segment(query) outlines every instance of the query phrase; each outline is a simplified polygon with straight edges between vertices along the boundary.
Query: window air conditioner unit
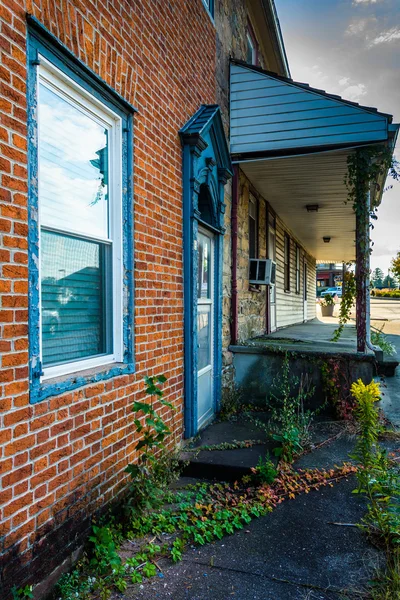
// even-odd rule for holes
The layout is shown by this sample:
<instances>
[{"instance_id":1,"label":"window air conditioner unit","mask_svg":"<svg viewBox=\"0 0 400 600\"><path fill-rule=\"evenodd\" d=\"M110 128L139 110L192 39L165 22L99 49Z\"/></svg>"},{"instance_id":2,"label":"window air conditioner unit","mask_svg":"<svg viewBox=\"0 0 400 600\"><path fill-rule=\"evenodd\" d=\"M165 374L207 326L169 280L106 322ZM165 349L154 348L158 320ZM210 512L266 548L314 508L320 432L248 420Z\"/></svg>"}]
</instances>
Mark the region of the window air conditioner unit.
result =
<instances>
[{"instance_id":1,"label":"window air conditioner unit","mask_svg":"<svg viewBox=\"0 0 400 600\"><path fill-rule=\"evenodd\" d=\"M275 285L276 279L276 263L270 259L250 259L249 270L249 283L259 285Z\"/></svg>"}]
</instances>

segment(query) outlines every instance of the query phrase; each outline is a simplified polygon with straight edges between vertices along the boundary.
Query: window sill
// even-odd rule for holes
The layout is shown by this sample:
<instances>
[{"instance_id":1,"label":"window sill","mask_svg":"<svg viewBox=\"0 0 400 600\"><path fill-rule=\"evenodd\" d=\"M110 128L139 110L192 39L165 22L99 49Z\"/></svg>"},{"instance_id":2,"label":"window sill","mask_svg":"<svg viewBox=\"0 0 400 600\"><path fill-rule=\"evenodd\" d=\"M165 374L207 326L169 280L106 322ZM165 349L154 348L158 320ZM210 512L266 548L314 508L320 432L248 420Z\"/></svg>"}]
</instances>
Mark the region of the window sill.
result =
<instances>
[{"instance_id":1,"label":"window sill","mask_svg":"<svg viewBox=\"0 0 400 600\"><path fill-rule=\"evenodd\" d=\"M33 404L41 401L47 398L56 396L89 384L105 381L118 376L135 372L134 363L113 363L111 364L98 366L77 372L47 379L39 384L31 386L30 403Z\"/></svg>"}]
</instances>

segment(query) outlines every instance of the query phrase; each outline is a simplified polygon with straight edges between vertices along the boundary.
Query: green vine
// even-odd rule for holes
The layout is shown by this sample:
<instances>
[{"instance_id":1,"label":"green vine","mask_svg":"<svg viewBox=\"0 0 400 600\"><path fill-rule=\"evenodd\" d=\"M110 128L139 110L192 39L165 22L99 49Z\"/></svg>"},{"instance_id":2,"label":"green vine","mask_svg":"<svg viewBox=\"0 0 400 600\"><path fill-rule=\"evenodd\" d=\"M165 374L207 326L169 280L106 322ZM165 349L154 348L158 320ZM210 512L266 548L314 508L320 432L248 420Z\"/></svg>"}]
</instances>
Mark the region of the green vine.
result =
<instances>
[{"instance_id":1,"label":"green vine","mask_svg":"<svg viewBox=\"0 0 400 600\"><path fill-rule=\"evenodd\" d=\"M395 180L400 180L399 164L394 158L390 147L384 144L361 148L347 157L347 170L344 181L348 193L344 204L351 204L356 216L369 222L377 219L377 204L367 209L365 199L369 191L373 189L380 191L379 179L383 178L388 173ZM354 274L348 271L345 283L345 289L341 304L339 322L339 326L334 333L331 341L338 342L345 326L350 318L350 314L356 295L356 280ZM371 252L369 235L367 239L360 238L359 242L361 250L365 257Z\"/></svg>"},{"instance_id":2,"label":"green vine","mask_svg":"<svg viewBox=\"0 0 400 600\"><path fill-rule=\"evenodd\" d=\"M393 157L391 148L385 145L376 145L359 149L354 153L349 155L347 159L347 172L345 176L344 182L348 191L348 195L345 203L351 203L354 211L358 215L362 214L365 207L365 197L373 185L377 191L380 191L378 180L388 172L391 177L395 180L399 180L400 174L398 169L399 164ZM377 219L375 206L370 210L370 218Z\"/></svg>"},{"instance_id":3,"label":"green vine","mask_svg":"<svg viewBox=\"0 0 400 600\"><path fill-rule=\"evenodd\" d=\"M344 284L343 293L340 305L339 324L332 337L331 341L336 342L340 339L342 333L345 325L350 319L351 312L356 296L356 281L355 274L350 271L346 271L344 275Z\"/></svg>"}]
</instances>

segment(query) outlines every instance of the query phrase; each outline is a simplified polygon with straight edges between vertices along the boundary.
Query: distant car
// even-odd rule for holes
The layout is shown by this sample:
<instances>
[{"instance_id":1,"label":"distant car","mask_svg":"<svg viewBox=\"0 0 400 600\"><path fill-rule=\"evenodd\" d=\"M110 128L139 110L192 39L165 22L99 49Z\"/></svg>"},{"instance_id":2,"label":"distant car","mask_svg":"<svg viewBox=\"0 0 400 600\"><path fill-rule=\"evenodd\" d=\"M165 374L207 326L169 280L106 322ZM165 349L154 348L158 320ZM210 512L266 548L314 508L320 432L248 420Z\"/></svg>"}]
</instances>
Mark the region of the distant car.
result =
<instances>
[{"instance_id":1,"label":"distant car","mask_svg":"<svg viewBox=\"0 0 400 600\"><path fill-rule=\"evenodd\" d=\"M342 287L332 287L328 288L321 293L321 297L323 297L327 295L342 297Z\"/></svg>"}]
</instances>

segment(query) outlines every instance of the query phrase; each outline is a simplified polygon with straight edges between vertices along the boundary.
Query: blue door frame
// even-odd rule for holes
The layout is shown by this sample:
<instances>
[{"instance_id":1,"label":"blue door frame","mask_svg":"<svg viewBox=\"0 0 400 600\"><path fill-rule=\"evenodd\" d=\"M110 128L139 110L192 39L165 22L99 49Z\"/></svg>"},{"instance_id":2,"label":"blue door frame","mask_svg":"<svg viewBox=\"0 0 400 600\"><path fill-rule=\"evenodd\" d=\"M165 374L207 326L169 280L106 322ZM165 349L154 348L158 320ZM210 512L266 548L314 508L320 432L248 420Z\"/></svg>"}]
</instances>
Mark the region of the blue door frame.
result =
<instances>
[{"instance_id":1,"label":"blue door frame","mask_svg":"<svg viewBox=\"0 0 400 600\"><path fill-rule=\"evenodd\" d=\"M185 392L184 411L185 437L191 437L197 433L197 373L198 369L197 344L197 282L198 258L197 239L199 224L214 233L214 335L213 370L214 378L213 395L214 413L218 412L221 395L222 347L222 286L224 218L225 209L224 198L224 186L232 174L229 152L223 128L220 110L217 105L203 105L180 131L183 148L183 242L184 276L184 381ZM205 218L199 206L199 195L201 186L207 186L208 196L210 200L209 212Z\"/></svg>"}]
</instances>

